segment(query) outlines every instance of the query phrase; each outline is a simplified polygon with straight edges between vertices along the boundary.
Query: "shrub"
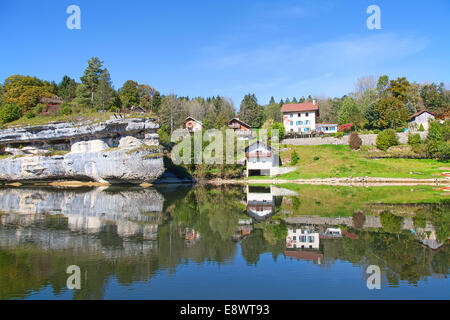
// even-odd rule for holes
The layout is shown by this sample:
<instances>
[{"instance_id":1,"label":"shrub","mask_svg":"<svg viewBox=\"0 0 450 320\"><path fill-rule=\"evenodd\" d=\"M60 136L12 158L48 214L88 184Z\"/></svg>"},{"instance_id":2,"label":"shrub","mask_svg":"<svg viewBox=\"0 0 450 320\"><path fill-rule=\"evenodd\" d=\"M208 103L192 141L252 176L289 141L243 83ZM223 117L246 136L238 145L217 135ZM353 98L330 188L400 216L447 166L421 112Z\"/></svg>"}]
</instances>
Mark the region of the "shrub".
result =
<instances>
[{"instance_id":1,"label":"shrub","mask_svg":"<svg viewBox=\"0 0 450 320\"><path fill-rule=\"evenodd\" d=\"M298 163L299 159L299 157L295 150L294 150L291 155L291 159L290 164L292 165L296 165Z\"/></svg>"},{"instance_id":2,"label":"shrub","mask_svg":"<svg viewBox=\"0 0 450 320\"><path fill-rule=\"evenodd\" d=\"M397 128L394 130L398 133L402 133L404 130L404 128Z\"/></svg>"},{"instance_id":3,"label":"shrub","mask_svg":"<svg viewBox=\"0 0 450 320\"><path fill-rule=\"evenodd\" d=\"M34 117L35 117L35 113L31 110L25 113L25 118L30 119Z\"/></svg>"},{"instance_id":4,"label":"shrub","mask_svg":"<svg viewBox=\"0 0 450 320\"><path fill-rule=\"evenodd\" d=\"M354 150L358 150L360 147L362 143L362 141L358 134L356 132L352 132L350 135L349 140L349 144L350 148Z\"/></svg>"},{"instance_id":5,"label":"shrub","mask_svg":"<svg viewBox=\"0 0 450 320\"><path fill-rule=\"evenodd\" d=\"M274 129L279 131L279 140L281 141L285 136L285 128L283 124L284 123L280 123L276 122L271 125L268 135L271 136L272 130L274 130Z\"/></svg>"},{"instance_id":6,"label":"shrub","mask_svg":"<svg viewBox=\"0 0 450 320\"><path fill-rule=\"evenodd\" d=\"M345 134L345 132L336 132L338 133L333 133L332 135L337 138L342 138Z\"/></svg>"},{"instance_id":7,"label":"shrub","mask_svg":"<svg viewBox=\"0 0 450 320\"><path fill-rule=\"evenodd\" d=\"M72 109L71 109L69 104L65 103L61 106L61 108L59 112L62 115L68 115L72 114Z\"/></svg>"},{"instance_id":8,"label":"shrub","mask_svg":"<svg viewBox=\"0 0 450 320\"><path fill-rule=\"evenodd\" d=\"M374 128L373 133L376 134L380 133L380 130L379 129L375 129Z\"/></svg>"},{"instance_id":9,"label":"shrub","mask_svg":"<svg viewBox=\"0 0 450 320\"><path fill-rule=\"evenodd\" d=\"M415 134L410 133L408 136L408 144L412 146L413 146L421 144L421 139L420 134L417 133Z\"/></svg>"},{"instance_id":10,"label":"shrub","mask_svg":"<svg viewBox=\"0 0 450 320\"><path fill-rule=\"evenodd\" d=\"M425 132L424 126L423 128L423 124L420 124L419 131L423 132L424 130Z\"/></svg>"},{"instance_id":11,"label":"shrub","mask_svg":"<svg viewBox=\"0 0 450 320\"><path fill-rule=\"evenodd\" d=\"M347 124L343 124L338 127L338 132L350 132L352 130L353 124L351 123L345 123Z\"/></svg>"},{"instance_id":12,"label":"shrub","mask_svg":"<svg viewBox=\"0 0 450 320\"><path fill-rule=\"evenodd\" d=\"M39 114L48 108L47 105L40 103L38 103L33 109L33 111L35 115Z\"/></svg>"},{"instance_id":13,"label":"shrub","mask_svg":"<svg viewBox=\"0 0 450 320\"><path fill-rule=\"evenodd\" d=\"M319 160L321 158L317 156L316 156L312 159L315 161Z\"/></svg>"},{"instance_id":14,"label":"shrub","mask_svg":"<svg viewBox=\"0 0 450 320\"><path fill-rule=\"evenodd\" d=\"M14 121L18 119L22 116L22 110L20 106L9 104L5 104L7 105L3 105L0 109L0 122L2 123L6 123Z\"/></svg>"},{"instance_id":15,"label":"shrub","mask_svg":"<svg viewBox=\"0 0 450 320\"><path fill-rule=\"evenodd\" d=\"M398 139L394 130L392 129L386 129L378 134L376 140L376 145L378 149L383 150L387 150L389 147L394 146L399 144Z\"/></svg>"},{"instance_id":16,"label":"shrub","mask_svg":"<svg viewBox=\"0 0 450 320\"><path fill-rule=\"evenodd\" d=\"M353 213L352 219L353 225L355 229L362 229L363 226L365 221L365 216L361 211L357 211Z\"/></svg>"},{"instance_id":17,"label":"shrub","mask_svg":"<svg viewBox=\"0 0 450 320\"><path fill-rule=\"evenodd\" d=\"M401 230L402 225L403 221L403 217L397 216L392 214L388 212L383 212L380 217L380 221L383 227L383 228L386 232L395 233L399 233Z\"/></svg>"}]
</instances>

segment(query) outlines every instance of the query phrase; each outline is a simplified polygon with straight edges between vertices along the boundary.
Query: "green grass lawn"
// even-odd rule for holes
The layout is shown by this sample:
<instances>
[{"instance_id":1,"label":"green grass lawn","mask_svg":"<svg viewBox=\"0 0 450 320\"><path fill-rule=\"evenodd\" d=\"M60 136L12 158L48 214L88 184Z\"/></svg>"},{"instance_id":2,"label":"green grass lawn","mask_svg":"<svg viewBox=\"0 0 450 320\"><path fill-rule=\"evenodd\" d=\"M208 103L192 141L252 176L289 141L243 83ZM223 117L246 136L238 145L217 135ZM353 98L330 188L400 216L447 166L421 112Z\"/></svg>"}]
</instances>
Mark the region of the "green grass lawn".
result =
<instances>
[{"instance_id":1,"label":"green grass lawn","mask_svg":"<svg viewBox=\"0 0 450 320\"><path fill-rule=\"evenodd\" d=\"M364 158L361 152L351 150L349 146L345 145L322 145L318 146L289 146L290 150L282 153L281 157L283 165L290 166L288 160L293 150L295 149L300 159L297 165L297 170L277 177L280 179L286 179L291 180L305 178L321 178L344 177L352 176L355 177L381 177L404 178L430 178L437 177L433 174L443 172L438 168L448 166L448 162L426 159L372 159ZM424 173L422 174L410 174L410 172Z\"/></svg>"},{"instance_id":2,"label":"green grass lawn","mask_svg":"<svg viewBox=\"0 0 450 320\"><path fill-rule=\"evenodd\" d=\"M282 206L292 212L293 215L312 215L335 216L348 216L353 214L355 210L362 210L367 209L367 205L375 203L394 204L417 203L438 203L450 201L450 197L443 192L435 189L437 187L427 186L417 186L411 187L397 186L357 187L314 185L301 185L293 183L279 185L280 186L297 192L298 196L294 197L290 197L291 201L284 201Z\"/></svg>"}]
</instances>

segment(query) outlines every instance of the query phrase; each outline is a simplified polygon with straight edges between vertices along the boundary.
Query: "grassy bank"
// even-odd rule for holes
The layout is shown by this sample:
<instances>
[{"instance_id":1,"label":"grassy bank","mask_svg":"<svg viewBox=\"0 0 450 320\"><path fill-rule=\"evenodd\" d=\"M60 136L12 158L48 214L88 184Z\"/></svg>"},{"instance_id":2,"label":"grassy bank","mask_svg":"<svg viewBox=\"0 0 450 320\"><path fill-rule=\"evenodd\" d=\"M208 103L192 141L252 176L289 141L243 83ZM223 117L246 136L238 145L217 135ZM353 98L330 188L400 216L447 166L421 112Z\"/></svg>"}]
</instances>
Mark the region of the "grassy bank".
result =
<instances>
[{"instance_id":1,"label":"grassy bank","mask_svg":"<svg viewBox=\"0 0 450 320\"><path fill-rule=\"evenodd\" d=\"M299 157L299 162L296 164L297 170L280 176L277 178L292 180L304 178L321 178L344 177L352 176L355 177L380 177L403 178L434 178L436 173L441 173L440 167L448 166L448 162L428 159L369 159L365 157L364 151L352 151L348 145L322 145L318 146L289 146L289 150L282 153L281 158L283 165L290 166L289 162L294 149ZM410 174L410 172L421 173L419 174Z\"/></svg>"},{"instance_id":2,"label":"grassy bank","mask_svg":"<svg viewBox=\"0 0 450 320\"><path fill-rule=\"evenodd\" d=\"M293 183L279 185L280 186L298 193L297 197L289 197L289 201L283 201L282 207L288 210L294 215L310 215L333 216L350 216L357 210L362 210L371 204L380 203L391 204L422 203L437 203L450 201L449 195L445 195L442 191L435 190L435 187L429 186L404 187L400 186L362 187L329 186L321 185L301 185Z\"/></svg>"}]
</instances>

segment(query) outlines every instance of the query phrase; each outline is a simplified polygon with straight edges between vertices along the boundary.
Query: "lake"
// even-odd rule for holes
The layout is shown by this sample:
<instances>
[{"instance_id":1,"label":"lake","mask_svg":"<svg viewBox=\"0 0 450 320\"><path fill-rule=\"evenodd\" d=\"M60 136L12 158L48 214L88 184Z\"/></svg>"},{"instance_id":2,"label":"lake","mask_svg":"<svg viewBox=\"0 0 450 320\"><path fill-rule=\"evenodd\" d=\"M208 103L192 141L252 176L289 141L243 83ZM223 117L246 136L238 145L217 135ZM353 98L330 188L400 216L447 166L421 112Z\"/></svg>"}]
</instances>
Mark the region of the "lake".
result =
<instances>
[{"instance_id":1,"label":"lake","mask_svg":"<svg viewBox=\"0 0 450 320\"><path fill-rule=\"evenodd\" d=\"M132 187L72 188L30 187L0 187L0 299L394 299L450 299L449 263L450 200L444 192L430 186L360 187L293 185L271 186L184 186L168 185L151 188ZM67 289L68 266L78 266L80 271L80 289ZM376 284L374 267L379 269L380 288L368 289Z\"/></svg>"}]
</instances>

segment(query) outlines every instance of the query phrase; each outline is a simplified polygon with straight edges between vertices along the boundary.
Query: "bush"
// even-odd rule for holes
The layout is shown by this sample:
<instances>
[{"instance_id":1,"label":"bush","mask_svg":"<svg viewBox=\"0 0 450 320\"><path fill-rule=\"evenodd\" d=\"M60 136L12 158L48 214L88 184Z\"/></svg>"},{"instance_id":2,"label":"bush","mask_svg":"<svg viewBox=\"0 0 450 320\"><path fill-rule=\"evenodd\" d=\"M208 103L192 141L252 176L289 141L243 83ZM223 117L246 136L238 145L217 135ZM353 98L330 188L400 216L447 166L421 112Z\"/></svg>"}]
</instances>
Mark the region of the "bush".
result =
<instances>
[{"instance_id":1,"label":"bush","mask_svg":"<svg viewBox=\"0 0 450 320\"><path fill-rule=\"evenodd\" d=\"M338 132L350 132L352 130L353 124L351 123L345 123L347 124L343 124L338 127Z\"/></svg>"},{"instance_id":2,"label":"bush","mask_svg":"<svg viewBox=\"0 0 450 320\"><path fill-rule=\"evenodd\" d=\"M291 155L291 159L290 164L292 165L296 165L298 163L299 159L299 157L295 150L294 150Z\"/></svg>"},{"instance_id":3,"label":"bush","mask_svg":"<svg viewBox=\"0 0 450 320\"><path fill-rule=\"evenodd\" d=\"M376 134L380 133L380 130L379 129L375 129L374 128L373 133Z\"/></svg>"},{"instance_id":4,"label":"bush","mask_svg":"<svg viewBox=\"0 0 450 320\"><path fill-rule=\"evenodd\" d=\"M376 145L378 149L383 150L387 150L389 147L394 146L399 144L398 139L394 130L392 129L386 129L377 135L376 141Z\"/></svg>"},{"instance_id":5,"label":"bush","mask_svg":"<svg viewBox=\"0 0 450 320\"><path fill-rule=\"evenodd\" d=\"M0 109L0 122L2 123L6 123L14 121L18 119L22 116L22 110L20 106L9 104L5 104L7 105L3 105Z\"/></svg>"},{"instance_id":6,"label":"bush","mask_svg":"<svg viewBox=\"0 0 450 320\"><path fill-rule=\"evenodd\" d=\"M316 156L312 159L315 161L319 160L321 158L317 156Z\"/></svg>"},{"instance_id":7,"label":"bush","mask_svg":"<svg viewBox=\"0 0 450 320\"><path fill-rule=\"evenodd\" d=\"M35 117L35 113L31 110L25 113L25 118L30 119Z\"/></svg>"},{"instance_id":8,"label":"bush","mask_svg":"<svg viewBox=\"0 0 450 320\"><path fill-rule=\"evenodd\" d=\"M404 132L404 128L397 128L394 130L398 133L400 133Z\"/></svg>"},{"instance_id":9,"label":"bush","mask_svg":"<svg viewBox=\"0 0 450 320\"><path fill-rule=\"evenodd\" d=\"M279 131L279 141L281 141L285 136L285 128L283 124L283 123L274 122L270 127L270 132L268 132L269 137L271 137L272 133L272 129L273 131L274 129Z\"/></svg>"},{"instance_id":10,"label":"bush","mask_svg":"<svg viewBox=\"0 0 450 320\"><path fill-rule=\"evenodd\" d=\"M362 143L362 141L358 134L356 132L352 132L350 135L349 140L349 144L350 148L354 150L358 150L360 147Z\"/></svg>"},{"instance_id":11,"label":"bush","mask_svg":"<svg viewBox=\"0 0 450 320\"><path fill-rule=\"evenodd\" d=\"M345 134L345 132L339 132L335 133L332 133L332 137L333 136L337 138L342 138Z\"/></svg>"},{"instance_id":12,"label":"bush","mask_svg":"<svg viewBox=\"0 0 450 320\"><path fill-rule=\"evenodd\" d=\"M353 225L355 229L362 229L363 226L365 221L365 216L361 211L357 211L353 213L352 219Z\"/></svg>"},{"instance_id":13,"label":"bush","mask_svg":"<svg viewBox=\"0 0 450 320\"><path fill-rule=\"evenodd\" d=\"M421 140L420 134L417 133L415 134L410 133L408 136L408 144L412 146L420 145L422 141Z\"/></svg>"},{"instance_id":14,"label":"bush","mask_svg":"<svg viewBox=\"0 0 450 320\"><path fill-rule=\"evenodd\" d=\"M72 114L72 110L69 104L65 103L61 106L59 113L62 115L68 115Z\"/></svg>"},{"instance_id":15,"label":"bush","mask_svg":"<svg viewBox=\"0 0 450 320\"><path fill-rule=\"evenodd\" d=\"M401 230L402 225L403 221L403 217L397 216L392 214L388 212L383 212L380 217L380 221L384 230L387 232L394 233L399 233Z\"/></svg>"},{"instance_id":16,"label":"bush","mask_svg":"<svg viewBox=\"0 0 450 320\"><path fill-rule=\"evenodd\" d=\"M48 106L44 104L40 103L38 103L33 109L34 114L36 115L42 113L42 112L47 110Z\"/></svg>"},{"instance_id":17,"label":"bush","mask_svg":"<svg viewBox=\"0 0 450 320\"><path fill-rule=\"evenodd\" d=\"M423 132L424 130L425 132L424 126L423 128L423 124L420 124L419 131Z\"/></svg>"}]
</instances>

